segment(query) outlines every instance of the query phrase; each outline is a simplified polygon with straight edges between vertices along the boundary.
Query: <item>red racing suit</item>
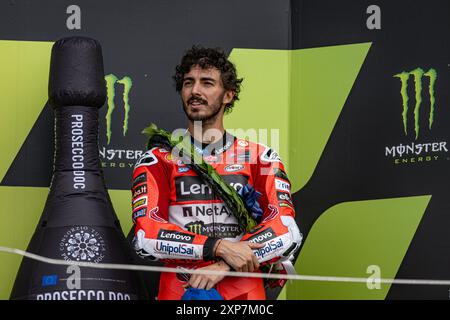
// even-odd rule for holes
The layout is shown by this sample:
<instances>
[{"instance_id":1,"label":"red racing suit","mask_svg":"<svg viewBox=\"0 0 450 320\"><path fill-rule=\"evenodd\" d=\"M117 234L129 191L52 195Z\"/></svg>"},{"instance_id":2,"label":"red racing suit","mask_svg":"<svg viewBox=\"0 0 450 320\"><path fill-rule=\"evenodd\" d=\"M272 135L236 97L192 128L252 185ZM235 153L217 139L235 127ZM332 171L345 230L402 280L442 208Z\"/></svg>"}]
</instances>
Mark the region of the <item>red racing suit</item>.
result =
<instances>
[{"instance_id":1,"label":"red racing suit","mask_svg":"<svg viewBox=\"0 0 450 320\"><path fill-rule=\"evenodd\" d=\"M162 148L151 148L137 162L133 173L132 196L132 218L135 225L134 249L142 257L163 261L169 267L199 268L218 261L213 252L214 244L221 238L232 241L248 241L266 244L262 249L253 250L260 263L272 263L287 259L299 248L302 238L294 218L295 213L290 192L290 184L282 163L276 152L263 145L236 138L226 132L221 140L210 145L205 149L196 146L206 162L213 166L223 179L237 190L249 183L262 194L258 201L263 210L263 214L259 224L248 233L242 231L235 216L194 171L170 152ZM226 277L215 286L224 299L266 299L262 278L255 278ZM183 285L188 279L174 273L161 273L158 299L180 299L184 292Z\"/></svg>"}]
</instances>

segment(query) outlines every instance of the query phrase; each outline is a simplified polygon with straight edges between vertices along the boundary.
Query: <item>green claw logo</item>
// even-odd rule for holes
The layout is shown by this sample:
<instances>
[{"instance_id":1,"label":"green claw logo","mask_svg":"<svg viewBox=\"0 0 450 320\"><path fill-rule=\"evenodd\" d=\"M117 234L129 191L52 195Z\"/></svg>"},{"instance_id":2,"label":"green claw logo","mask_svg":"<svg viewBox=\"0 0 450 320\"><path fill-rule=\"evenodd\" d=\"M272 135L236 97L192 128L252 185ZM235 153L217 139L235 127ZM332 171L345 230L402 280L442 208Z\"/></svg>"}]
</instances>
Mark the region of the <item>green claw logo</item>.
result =
<instances>
[{"instance_id":1,"label":"green claw logo","mask_svg":"<svg viewBox=\"0 0 450 320\"><path fill-rule=\"evenodd\" d=\"M106 126L107 144L109 145L111 138L112 133L111 126L111 120L115 107L114 101L116 92L115 87L116 83L123 85L123 102L125 113L123 124L123 136L125 136L128 129L128 121L130 108L129 101L129 93L131 89L132 85L132 80L130 77L126 76L119 80L115 74L110 74L105 76L106 83L107 89L107 96L108 110L106 116Z\"/></svg>"},{"instance_id":2,"label":"green claw logo","mask_svg":"<svg viewBox=\"0 0 450 320\"><path fill-rule=\"evenodd\" d=\"M198 234L202 234L203 228L203 223L201 222L194 222L190 223L185 226L189 232L192 232Z\"/></svg>"},{"instance_id":3,"label":"green claw logo","mask_svg":"<svg viewBox=\"0 0 450 320\"><path fill-rule=\"evenodd\" d=\"M415 87L415 102L414 115L415 139L417 140L419 133L420 126L419 123L419 117L420 107L422 103L422 81L423 77L429 77L429 87L428 87L430 99L429 128L431 130L434 118L435 102L435 93L434 88L437 77L437 73L435 69L430 69L426 72L421 68L416 68L415 70L408 72L404 71L393 76L400 79L401 83L401 94L403 105L403 110L402 114L404 130L407 136L407 126L408 104L409 100L408 93L408 81L411 75L413 76Z\"/></svg>"}]
</instances>

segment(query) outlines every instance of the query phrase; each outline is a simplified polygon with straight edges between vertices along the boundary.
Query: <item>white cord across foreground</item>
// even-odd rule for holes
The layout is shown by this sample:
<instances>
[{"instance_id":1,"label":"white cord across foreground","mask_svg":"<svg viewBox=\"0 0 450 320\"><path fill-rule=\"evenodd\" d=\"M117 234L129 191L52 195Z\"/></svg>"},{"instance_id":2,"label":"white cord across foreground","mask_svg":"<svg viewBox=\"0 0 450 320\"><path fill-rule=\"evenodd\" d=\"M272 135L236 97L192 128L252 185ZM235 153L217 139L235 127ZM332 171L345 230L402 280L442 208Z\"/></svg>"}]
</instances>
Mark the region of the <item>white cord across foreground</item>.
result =
<instances>
[{"instance_id":1,"label":"white cord across foreground","mask_svg":"<svg viewBox=\"0 0 450 320\"><path fill-rule=\"evenodd\" d=\"M56 265L75 265L80 267L84 267L102 269L111 269L122 270L141 271L160 272L183 273L206 275L221 275L235 277L247 277L256 278L277 279L292 280L315 281L338 282L344 282L361 283L374 282L388 284L426 285L435 285L450 286L450 280L434 280L412 279L403 279L363 278L353 277L313 276L297 275L275 274L240 272L212 271L181 268L174 268L151 266L134 265L126 264L95 263L68 261L49 258L18 249L0 246L0 252L10 253L20 255L41 262Z\"/></svg>"}]
</instances>

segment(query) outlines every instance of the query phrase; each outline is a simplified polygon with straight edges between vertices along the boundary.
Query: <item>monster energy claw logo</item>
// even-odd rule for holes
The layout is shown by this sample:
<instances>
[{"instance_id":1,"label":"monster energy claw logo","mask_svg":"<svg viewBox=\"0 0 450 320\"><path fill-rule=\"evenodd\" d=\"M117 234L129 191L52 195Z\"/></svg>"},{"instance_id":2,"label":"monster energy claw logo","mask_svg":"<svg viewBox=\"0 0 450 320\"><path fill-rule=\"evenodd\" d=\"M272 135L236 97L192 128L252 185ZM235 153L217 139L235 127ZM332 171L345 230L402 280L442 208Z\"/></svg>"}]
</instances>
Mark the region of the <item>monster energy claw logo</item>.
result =
<instances>
[{"instance_id":1,"label":"monster energy claw logo","mask_svg":"<svg viewBox=\"0 0 450 320\"><path fill-rule=\"evenodd\" d=\"M414 85L415 93L414 123L415 131L415 137L417 141L419 134L419 116L420 108L422 101L422 80L424 76L429 78L429 87L428 87L430 99L429 127L430 131L432 126L434 117L435 103L435 97L434 88L437 77L437 73L435 69L430 69L426 72L420 68L416 68L415 70L408 72L404 71L393 76L400 79L401 83L401 91L400 91L403 103L403 111L402 115L405 134L407 136L407 126L408 104L409 99L408 96L408 81L411 75L413 76L415 87Z\"/></svg>"},{"instance_id":2,"label":"monster energy claw logo","mask_svg":"<svg viewBox=\"0 0 450 320\"><path fill-rule=\"evenodd\" d=\"M132 85L132 81L130 77L126 76L119 80L114 74L110 74L105 77L107 89L107 93L108 101L107 99L108 106L108 110L106 116L106 126L107 144L109 144L111 139L112 132L111 127L111 120L115 107L114 98L115 100L115 84L117 83L123 85L123 102L124 106L125 114L123 122L123 136L125 136L128 129L128 120L130 108L129 101L129 93L131 89Z\"/></svg>"},{"instance_id":3,"label":"monster energy claw logo","mask_svg":"<svg viewBox=\"0 0 450 320\"><path fill-rule=\"evenodd\" d=\"M198 234L202 234L203 233L203 229L204 223L200 221L201 222L192 222L188 224L185 226L188 231L191 232Z\"/></svg>"}]
</instances>

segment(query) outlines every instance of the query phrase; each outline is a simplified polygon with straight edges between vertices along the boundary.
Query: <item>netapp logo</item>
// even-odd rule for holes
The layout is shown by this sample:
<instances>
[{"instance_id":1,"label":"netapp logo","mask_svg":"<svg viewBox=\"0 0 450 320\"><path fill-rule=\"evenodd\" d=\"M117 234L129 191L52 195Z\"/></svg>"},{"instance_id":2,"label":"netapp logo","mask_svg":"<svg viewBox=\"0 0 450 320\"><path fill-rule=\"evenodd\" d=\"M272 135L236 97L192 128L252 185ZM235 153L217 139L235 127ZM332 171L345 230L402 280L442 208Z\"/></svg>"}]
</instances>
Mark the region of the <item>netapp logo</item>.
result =
<instances>
[{"instance_id":1,"label":"netapp logo","mask_svg":"<svg viewBox=\"0 0 450 320\"><path fill-rule=\"evenodd\" d=\"M265 242L269 240L271 240L275 238L275 233L274 233L272 228L268 228L262 232L255 235L249 238L248 241L252 243L260 243Z\"/></svg>"},{"instance_id":2,"label":"netapp logo","mask_svg":"<svg viewBox=\"0 0 450 320\"><path fill-rule=\"evenodd\" d=\"M70 116L76 120L71 122L71 126L72 142L71 146L72 150L72 168L75 169L72 174L74 175L73 180L74 184L73 185L74 189L85 189L85 176L84 165L84 157L83 128L83 114L74 114Z\"/></svg>"},{"instance_id":3,"label":"netapp logo","mask_svg":"<svg viewBox=\"0 0 450 320\"><path fill-rule=\"evenodd\" d=\"M226 216L231 216L231 213L230 213L225 205L220 205L222 206L216 205L209 206L201 205L198 205L194 206L185 206L182 208L183 212L183 217L192 217L195 215L196 217L201 216L220 216L224 214L228 215Z\"/></svg>"},{"instance_id":4,"label":"netapp logo","mask_svg":"<svg viewBox=\"0 0 450 320\"><path fill-rule=\"evenodd\" d=\"M175 177L176 198L178 202L183 201L211 200L218 199L213 194L211 188L207 185L197 176L187 176L183 177ZM233 187L238 191L246 185L249 177L242 175L223 175L222 177L224 181Z\"/></svg>"},{"instance_id":5,"label":"netapp logo","mask_svg":"<svg viewBox=\"0 0 450 320\"><path fill-rule=\"evenodd\" d=\"M194 237L191 235L175 231L165 230L160 230L158 234L158 239L163 240L171 240L184 243L193 243Z\"/></svg>"}]
</instances>

